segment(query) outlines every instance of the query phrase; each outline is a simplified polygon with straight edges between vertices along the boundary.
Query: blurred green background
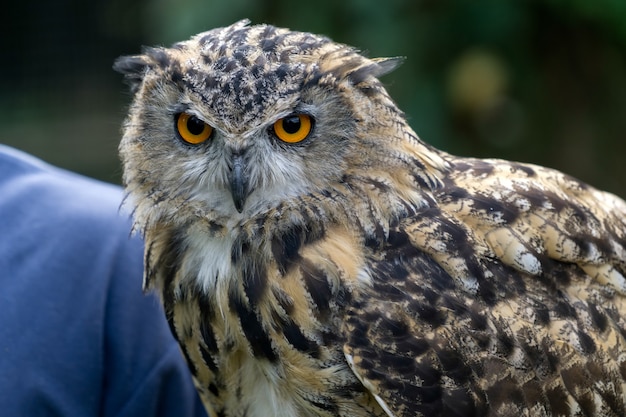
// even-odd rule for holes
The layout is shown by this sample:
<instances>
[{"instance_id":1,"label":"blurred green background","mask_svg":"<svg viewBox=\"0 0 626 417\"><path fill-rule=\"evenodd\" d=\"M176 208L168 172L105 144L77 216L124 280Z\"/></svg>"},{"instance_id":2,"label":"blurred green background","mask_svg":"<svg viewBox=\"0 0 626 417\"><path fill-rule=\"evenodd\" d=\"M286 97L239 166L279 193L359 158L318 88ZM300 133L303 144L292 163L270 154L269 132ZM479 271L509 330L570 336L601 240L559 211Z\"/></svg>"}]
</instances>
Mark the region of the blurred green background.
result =
<instances>
[{"instance_id":1,"label":"blurred green background","mask_svg":"<svg viewBox=\"0 0 626 417\"><path fill-rule=\"evenodd\" d=\"M370 56L407 56L404 66L384 78L392 95L407 114L414 129L425 141L454 154L512 159L552 166L602 188L626 197L626 0L317 0L313 2L278 0L138 0L93 0L24 0L4 5L0 23L2 41L0 88L0 141L31 153L57 165L111 182L119 182L120 172L116 149L122 120L130 97L111 65L117 55L137 53L142 45L169 44L205 30L244 18L326 35L365 51Z\"/></svg>"}]
</instances>

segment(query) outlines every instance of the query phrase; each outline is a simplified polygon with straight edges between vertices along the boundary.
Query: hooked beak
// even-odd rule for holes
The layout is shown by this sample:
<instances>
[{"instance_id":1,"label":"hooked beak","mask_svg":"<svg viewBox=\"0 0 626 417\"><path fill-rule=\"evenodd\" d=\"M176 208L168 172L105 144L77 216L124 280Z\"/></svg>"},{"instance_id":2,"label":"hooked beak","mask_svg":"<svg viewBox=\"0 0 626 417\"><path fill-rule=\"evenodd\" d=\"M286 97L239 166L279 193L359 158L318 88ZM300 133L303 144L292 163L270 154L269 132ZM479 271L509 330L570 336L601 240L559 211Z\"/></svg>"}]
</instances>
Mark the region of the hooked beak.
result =
<instances>
[{"instance_id":1,"label":"hooked beak","mask_svg":"<svg viewBox=\"0 0 626 417\"><path fill-rule=\"evenodd\" d=\"M245 176L245 164L243 155L241 153L233 154L232 166L229 179L230 183L231 193L236 210L240 213L242 212L245 201L248 194L247 189L247 180Z\"/></svg>"}]
</instances>

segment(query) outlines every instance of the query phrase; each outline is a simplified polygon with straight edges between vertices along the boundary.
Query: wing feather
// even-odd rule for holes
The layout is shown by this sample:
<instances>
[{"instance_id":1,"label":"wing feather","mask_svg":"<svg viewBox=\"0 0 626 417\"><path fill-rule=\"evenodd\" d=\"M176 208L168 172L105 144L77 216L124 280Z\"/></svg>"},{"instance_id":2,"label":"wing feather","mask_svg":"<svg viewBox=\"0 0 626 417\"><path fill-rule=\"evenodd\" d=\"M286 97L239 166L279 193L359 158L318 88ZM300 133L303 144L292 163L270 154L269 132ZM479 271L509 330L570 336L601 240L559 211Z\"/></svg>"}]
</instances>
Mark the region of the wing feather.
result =
<instances>
[{"instance_id":1,"label":"wing feather","mask_svg":"<svg viewBox=\"0 0 626 417\"><path fill-rule=\"evenodd\" d=\"M342 328L345 337L344 354L352 370L388 416L464 416L483 415L514 416L590 415L625 416L626 374L626 301L624 294L626 231L626 206L622 201L549 169L497 161L458 160L456 169L435 198L438 204L402 221L390 231L385 246L371 251L366 266L372 279L372 286L356 290Z\"/></svg>"}]
</instances>

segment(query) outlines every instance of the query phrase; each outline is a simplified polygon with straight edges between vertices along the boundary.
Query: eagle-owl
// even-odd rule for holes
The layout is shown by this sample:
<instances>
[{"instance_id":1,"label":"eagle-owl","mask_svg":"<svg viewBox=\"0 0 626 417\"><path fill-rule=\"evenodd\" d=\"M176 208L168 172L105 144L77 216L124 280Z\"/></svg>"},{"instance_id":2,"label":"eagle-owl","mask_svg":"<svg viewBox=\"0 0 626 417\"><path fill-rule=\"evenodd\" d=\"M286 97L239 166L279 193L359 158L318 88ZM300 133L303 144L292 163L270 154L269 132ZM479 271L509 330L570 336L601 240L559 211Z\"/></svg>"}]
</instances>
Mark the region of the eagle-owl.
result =
<instances>
[{"instance_id":1,"label":"eagle-owl","mask_svg":"<svg viewBox=\"0 0 626 417\"><path fill-rule=\"evenodd\" d=\"M120 147L128 203L134 208L135 229L145 236L145 287L160 292L167 316L210 416L625 416L626 404L626 202L556 171L528 164L456 157L431 147L417 137L378 79L399 64L399 59L368 59L352 48L319 36L244 21L197 35L170 48L149 48L140 55L119 58L114 67L125 76L134 94Z\"/></svg>"}]
</instances>

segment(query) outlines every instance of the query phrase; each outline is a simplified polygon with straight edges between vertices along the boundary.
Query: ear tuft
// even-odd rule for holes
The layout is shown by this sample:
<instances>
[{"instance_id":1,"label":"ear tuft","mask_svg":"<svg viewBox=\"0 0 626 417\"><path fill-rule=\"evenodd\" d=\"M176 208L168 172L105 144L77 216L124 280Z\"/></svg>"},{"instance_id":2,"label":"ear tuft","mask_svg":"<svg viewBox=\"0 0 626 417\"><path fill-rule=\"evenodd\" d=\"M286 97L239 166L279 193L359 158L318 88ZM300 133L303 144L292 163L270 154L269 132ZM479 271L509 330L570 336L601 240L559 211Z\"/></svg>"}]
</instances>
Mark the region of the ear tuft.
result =
<instances>
[{"instance_id":1,"label":"ear tuft","mask_svg":"<svg viewBox=\"0 0 626 417\"><path fill-rule=\"evenodd\" d=\"M400 57L388 58L365 59L360 57L351 60L347 60L344 66L350 68L349 72L347 72L346 77L351 81L353 85L358 85L372 77L378 78L390 72L399 66L402 62L404 58Z\"/></svg>"},{"instance_id":2,"label":"ear tuft","mask_svg":"<svg viewBox=\"0 0 626 417\"><path fill-rule=\"evenodd\" d=\"M132 56L122 56L116 59L113 65L113 69L117 72L121 73L124 77L125 81L129 86L132 93L135 93L138 89L147 71L151 64L146 55L136 55Z\"/></svg>"},{"instance_id":3,"label":"ear tuft","mask_svg":"<svg viewBox=\"0 0 626 417\"><path fill-rule=\"evenodd\" d=\"M383 76L391 72L400 66L404 61L405 57L398 56L400 57L395 57L377 58L371 59L377 64L377 68L374 75L377 77Z\"/></svg>"}]
</instances>

